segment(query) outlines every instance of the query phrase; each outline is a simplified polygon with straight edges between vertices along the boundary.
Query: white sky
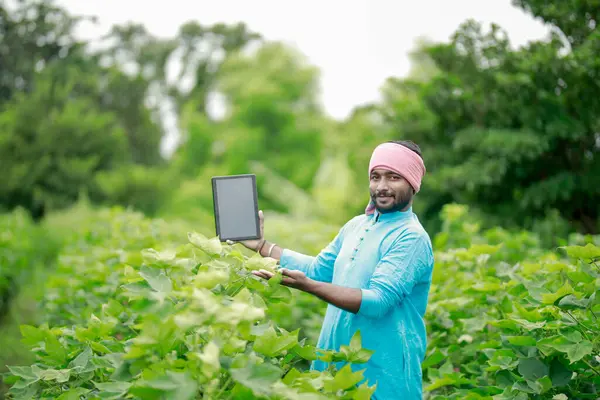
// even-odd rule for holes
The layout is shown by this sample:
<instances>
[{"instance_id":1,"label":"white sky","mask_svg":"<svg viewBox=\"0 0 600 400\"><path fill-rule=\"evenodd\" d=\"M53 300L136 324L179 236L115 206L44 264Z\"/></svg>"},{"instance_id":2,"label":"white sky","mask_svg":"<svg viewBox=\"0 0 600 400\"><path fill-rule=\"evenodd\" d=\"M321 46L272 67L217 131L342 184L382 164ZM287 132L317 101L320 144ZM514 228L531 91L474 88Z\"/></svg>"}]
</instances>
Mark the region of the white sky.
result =
<instances>
[{"instance_id":1,"label":"white sky","mask_svg":"<svg viewBox=\"0 0 600 400\"><path fill-rule=\"evenodd\" d=\"M183 22L196 20L203 24L245 22L251 30L259 32L267 39L282 40L296 47L305 54L310 62L321 69L321 100L327 113L336 118L344 118L355 106L378 100L380 87L387 77L405 75L409 69L408 53L413 47L416 37L425 36L436 41L446 41L462 22L471 17L485 24L496 22L507 31L513 44L517 46L546 35L547 28L519 9L512 6L510 0L329 0L252 0L166 0L56 0L74 14L94 15L100 18L97 26L87 25L79 31L82 37L93 39L108 31L111 25L131 21L143 23L151 33L160 36L174 36Z\"/></svg>"}]
</instances>

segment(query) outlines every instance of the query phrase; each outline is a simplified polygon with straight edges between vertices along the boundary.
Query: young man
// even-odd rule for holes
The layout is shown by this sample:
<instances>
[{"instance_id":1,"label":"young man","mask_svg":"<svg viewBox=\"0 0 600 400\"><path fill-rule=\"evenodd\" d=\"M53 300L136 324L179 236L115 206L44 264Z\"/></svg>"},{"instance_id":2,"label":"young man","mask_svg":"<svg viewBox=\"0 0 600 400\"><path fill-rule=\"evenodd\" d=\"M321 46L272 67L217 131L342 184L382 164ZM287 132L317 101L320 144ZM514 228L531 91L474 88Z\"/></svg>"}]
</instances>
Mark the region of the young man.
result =
<instances>
[{"instance_id":1,"label":"young man","mask_svg":"<svg viewBox=\"0 0 600 400\"><path fill-rule=\"evenodd\" d=\"M282 284L310 293L329 303L317 347L323 349L339 349L341 345L348 345L355 332L360 329L363 347L375 351L368 363L356 365L354 370L366 368L365 377L371 385L377 383L374 400L422 399L422 379L421 364L424 359L427 343L424 316L426 310L434 263L431 240L412 210L413 197L419 190L426 171L419 147L411 142L384 142L374 150L369 164L369 179L370 201L364 213L353 218L344 225L334 239L315 257L279 247L263 240L241 242L248 248L279 260L283 277ZM312 369L325 370L328 364L318 360L312 363ZM269 271L255 271L257 276L267 279L273 277ZM264 225L264 216L260 211L261 229Z\"/></svg>"}]
</instances>

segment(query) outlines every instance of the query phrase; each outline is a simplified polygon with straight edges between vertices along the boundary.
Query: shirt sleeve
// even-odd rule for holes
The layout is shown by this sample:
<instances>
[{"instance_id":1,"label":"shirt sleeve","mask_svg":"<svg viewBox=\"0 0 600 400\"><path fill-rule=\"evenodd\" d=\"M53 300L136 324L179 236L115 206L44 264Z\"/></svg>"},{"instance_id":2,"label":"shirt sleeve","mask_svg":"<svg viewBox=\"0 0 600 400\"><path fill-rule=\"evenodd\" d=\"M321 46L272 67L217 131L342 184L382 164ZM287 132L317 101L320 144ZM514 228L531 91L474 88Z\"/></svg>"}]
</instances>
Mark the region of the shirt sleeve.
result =
<instances>
[{"instance_id":1,"label":"shirt sleeve","mask_svg":"<svg viewBox=\"0 0 600 400\"><path fill-rule=\"evenodd\" d=\"M342 244L344 231L345 227L342 227L334 239L316 256L310 256L288 249L283 250L280 260L280 266L283 268L302 271L308 278L319 281L331 283L333 278L334 265Z\"/></svg>"},{"instance_id":2,"label":"shirt sleeve","mask_svg":"<svg viewBox=\"0 0 600 400\"><path fill-rule=\"evenodd\" d=\"M430 260L431 248L430 243L425 236L414 233L406 236L402 236L395 240L388 251L384 255L377 266L367 288L361 289L362 299L358 314L373 318L379 318L383 316L396 304L400 303L405 296L409 294L430 266Z\"/></svg>"}]
</instances>

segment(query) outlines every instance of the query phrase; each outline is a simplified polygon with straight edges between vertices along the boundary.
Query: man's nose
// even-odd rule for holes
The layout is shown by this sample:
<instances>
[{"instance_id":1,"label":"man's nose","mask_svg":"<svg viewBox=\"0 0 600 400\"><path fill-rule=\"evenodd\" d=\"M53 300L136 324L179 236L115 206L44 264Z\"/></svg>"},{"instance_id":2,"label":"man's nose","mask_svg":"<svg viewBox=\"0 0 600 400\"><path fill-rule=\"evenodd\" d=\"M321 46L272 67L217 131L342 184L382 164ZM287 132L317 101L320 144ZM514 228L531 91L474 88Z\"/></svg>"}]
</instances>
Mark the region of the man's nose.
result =
<instances>
[{"instance_id":1,"label":"man's nose","mask_svg":"<svg viewBox=\"0 0 600 400\"><path fill-rule=\"evenodd\" d=\"M380 191L387 191L389 187L389 183L385 178L381 178L377 186L377 190Z\"/></svg>"}]
</instances>

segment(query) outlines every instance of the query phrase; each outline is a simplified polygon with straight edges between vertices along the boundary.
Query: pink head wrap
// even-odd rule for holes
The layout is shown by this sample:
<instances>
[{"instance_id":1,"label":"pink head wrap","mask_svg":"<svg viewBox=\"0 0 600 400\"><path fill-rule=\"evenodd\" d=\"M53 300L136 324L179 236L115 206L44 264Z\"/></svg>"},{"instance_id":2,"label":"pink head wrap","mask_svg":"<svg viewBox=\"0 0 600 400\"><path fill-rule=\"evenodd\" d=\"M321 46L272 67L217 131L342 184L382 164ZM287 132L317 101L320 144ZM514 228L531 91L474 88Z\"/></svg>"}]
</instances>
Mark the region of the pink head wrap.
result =
<instances>
[{"instance_id":1,"label":"pink head wrap","mask_svg":"<svg viewBox=\"0 0 600 400\"><path fill-rule=\"evenodd\" d=\"M410 184L416 192L419 192L422 179L425 175L426 169L422 159L417 153L402 145L395 143L383 143L375 148L371 157L369 168L369 177L374 168L383 168L394 172L405 178ZM375 206L371 200L365 211L367 214L371 214L375 211Z\"/></svg>"}]
</instances>

